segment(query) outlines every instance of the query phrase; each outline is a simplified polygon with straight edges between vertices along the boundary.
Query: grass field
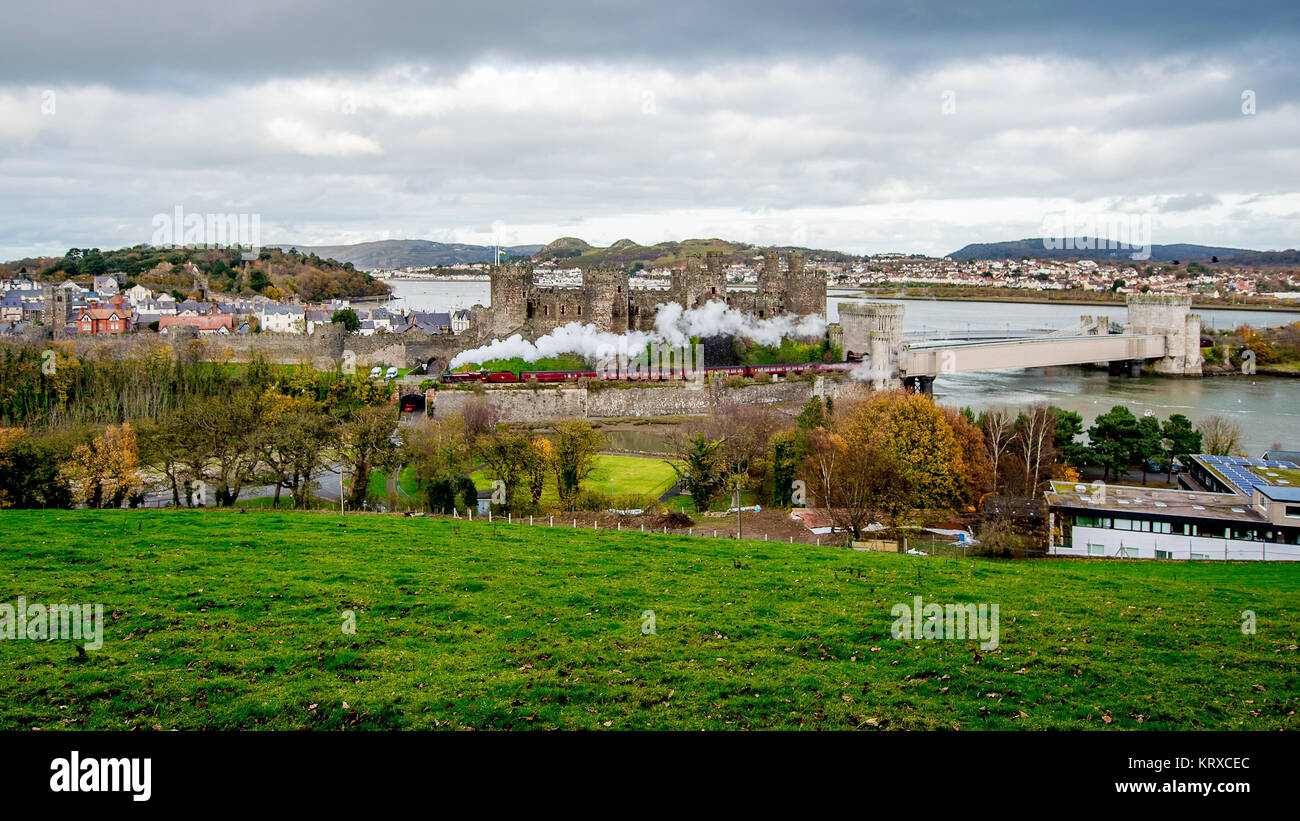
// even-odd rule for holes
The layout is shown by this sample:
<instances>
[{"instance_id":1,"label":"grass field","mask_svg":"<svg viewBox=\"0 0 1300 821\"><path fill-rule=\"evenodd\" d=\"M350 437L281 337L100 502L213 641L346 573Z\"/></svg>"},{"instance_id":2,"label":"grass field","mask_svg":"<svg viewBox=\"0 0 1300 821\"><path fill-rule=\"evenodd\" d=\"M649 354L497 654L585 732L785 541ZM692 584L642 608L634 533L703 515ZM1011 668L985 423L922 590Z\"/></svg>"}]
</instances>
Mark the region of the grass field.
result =
<instances>
[{"instance_id":1,"label":"grass field","mask_svg":"<svg viewBox=\"0 0 1300 821\"><path fill-rule=\"evenodd\" d=\"M617 495L651 495L658 497L671 488L676 480L676 475L671 466L661 458L628 456L608 454L598 454L595 458L595 467L583 483L584 488L603 493ZM491 489L493 480L487 468L472 474L476 487L483 490ZM557 494L553 482L548 482L541 499L543 504L556 504Z\"/></svg>"},{"instance_id":2,"label":"grass field","mask_svg":"<svg viewBox=\"0 0 1300 821\"><path fill-rule=\"evenodd\" d=\"M1295 729L1300 567L1277 564L1166 563L1098 560L1009 562L925 558L803 546L382 516L298 512L152 511L0 511L0 602L99 602L105 606L105 644L82 661L66 641L0 640L0 729L345 728L1054 728ZM969 640L893 640L890 608L920 595L928 602L992 602L1000 606L1000 646L985 652ZM1241 612L1256 612L1258 634L1242 635ZM654 611L657 632L643 635L644 611ZM355 635L340 629L348 609L357 615Z\"/></svg>"}]
</instances>

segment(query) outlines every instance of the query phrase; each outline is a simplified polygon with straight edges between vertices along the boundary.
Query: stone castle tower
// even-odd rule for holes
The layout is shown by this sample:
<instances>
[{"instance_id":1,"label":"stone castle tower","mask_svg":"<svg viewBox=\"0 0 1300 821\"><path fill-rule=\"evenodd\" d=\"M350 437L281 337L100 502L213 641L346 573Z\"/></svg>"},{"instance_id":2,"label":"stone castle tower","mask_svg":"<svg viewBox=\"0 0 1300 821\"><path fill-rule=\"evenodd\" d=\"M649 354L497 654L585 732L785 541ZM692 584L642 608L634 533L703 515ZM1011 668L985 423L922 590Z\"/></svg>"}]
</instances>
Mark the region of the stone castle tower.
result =
<instances>
[{"instance_id":1,"label":"stone castle tower","mask_svg":"<svg viewBox=\"0 0 1300 821\"><path fill-rule=\"evenodd\" d=\"M717 300L762 319L785 313L823 315L826 311L826 282L820 272L806 270L802 253L790 252L785 270L781 270L779 253L766 252L756 291L728 291L722 254L711 250L703 256L688 256L681 268L672 269L670 289L631 290L626 270L605 268L585 270L580 287L547 287L536 285L530 263L508 263L492 267L490 275L491 308L476 305L473 314L478 337L484 341L517 333L532 339L572 322L595 325L601 330L615 333L652 329L658 305L676 301L689 310Z\"/></svg>"}]
</instances>

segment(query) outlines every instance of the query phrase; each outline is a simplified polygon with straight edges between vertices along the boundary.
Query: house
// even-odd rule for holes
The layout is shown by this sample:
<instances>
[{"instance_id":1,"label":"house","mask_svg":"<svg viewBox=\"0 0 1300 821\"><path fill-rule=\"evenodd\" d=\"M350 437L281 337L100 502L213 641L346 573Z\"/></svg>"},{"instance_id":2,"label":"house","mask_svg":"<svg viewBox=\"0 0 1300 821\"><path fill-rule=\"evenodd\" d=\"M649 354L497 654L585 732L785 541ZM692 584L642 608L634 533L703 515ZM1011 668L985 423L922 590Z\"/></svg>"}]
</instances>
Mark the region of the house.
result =
<instances>
[{"instance_id":1,"label":"house","mask_svg":"<svg viewBox=\"0 0 1300 821\"><path fill-rule=\"evenodd\" d=\"M1046 494L1049 516L1049 554L1059 556L1188 560L1300 561L1300 468L1293 462L1249 458L1192 455L1191 479L1200 489L1174 489L1074 483L1053 481Z\"/></svg>"},{"instance_id":2,"label":"house","mask_svg":"<svg viewBox=\"0 0 1300 821\"><path fill-rule=\"evenodd\" d=\"M269 304L261 307L256 314L262 332L285 333L304 333L306 329L305 308L300 305L287 305Z\"/></svg>"},{"instance_id":3,"label":"house","mask_svg":"<svg viewBox=\"0 0 1300 821\"><path fill-rule=\"evenodd\" d=\"M120 334L130 332L132 328L132 311L128 308L123 309L119 306L109 305L108 307L86 308L81 309L77 312L76 329L78 333L99 334Z\"/></svg>"},{"instance_id":4,"label":"house","mask_svg":"<svg viewBox=\"0 0 1300 821\"><path fill-rule=\"evenodd\" d=\"M113 276L94 276L92 283L91 290L96 292L102 295L106 298L118 294L120 287L117 278Z\"/></svg>"},{"instance_id":5,"label":"house","mask_svg":"<svg viewBox=\"0 0 1300 821\"><path fill-rule=\"evenodd\" d=\"M140 284L137 284L123 292L133 306L137 306L150 300L153 295L151 291Z\"/></svg>"},{"instance_id":6,"label":"house","mask_svg":"<svg viewBox=\"0 0 1300 821\"><path fill-rule=\"evenodd\" d=\"M21 294L16 291L5 292L0 299L0 322L18 322L24 319L24 303Z\"/></svg>"},{"instance_id":7,"label":"house","mask_svg":"<svg viewBox=\"0 0 1300 821\"><path fill-rule=\"evenodd\" d=\"M469 328L471 320L471 311L464 309L460 309L452 313L451 322L452 333L459 334L465 331Z\"/></svg>"},{"instance_id":8,"label":"house","mask_svg":"<svg viewBox=\"0 0 1300 821\"><path fill-rule=\"evenodd\" d=\"M165 334L169 328L181 326L197 328L200 335L226 335L231 333L234 327L233 318L230 314L209 314L198 316L171 316L161 317L158 321L158 329L160 334Z\"/></svg>"},{"instance_id":9,"label":"house","mask_svg":"<svg viewBox=\"0 0 1300 821\"><path fill-rule=\"evenodd\" d=\"M307 310L304 314L305 327L308 334L312 334L318 326L330 324L332 314L326 310Z\"/></svg>"},{"instance_id":10,"label":"house","mask_svg":"<svg viewBox=\"0 0 1300 821\"><path fill-rule=\"evenodd\" d=\"M433 313L429 312L413 312L407 316L407 322L396 330L396 333L405 333L409 331L416 331L431 335L448 334L452 333L451 315L444 312Z\"/></svg>"}]
</instances>

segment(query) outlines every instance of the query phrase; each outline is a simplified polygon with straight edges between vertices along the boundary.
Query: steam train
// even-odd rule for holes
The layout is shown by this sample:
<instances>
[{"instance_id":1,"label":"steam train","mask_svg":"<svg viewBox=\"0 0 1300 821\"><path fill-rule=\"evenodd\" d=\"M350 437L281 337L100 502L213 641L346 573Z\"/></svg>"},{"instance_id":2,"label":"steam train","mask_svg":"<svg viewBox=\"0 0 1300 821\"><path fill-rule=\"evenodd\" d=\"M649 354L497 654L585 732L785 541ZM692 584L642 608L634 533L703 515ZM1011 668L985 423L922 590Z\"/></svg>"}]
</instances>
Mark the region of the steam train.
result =
<instances>
[{"instance_id":1,"label":"steam train","mask_svg":"<svg viewBox=\"0 0 1300 821\"><path fill-rule=\"evenodd\" d=\"M849 361L838 361L825 363L789 363L785 364L712 366L698 369L679 366L651 370L633 367L625 370L578 370L524 371L517 374L510 371L488 372L484 371L444 372L441 378L444 383L484 382L489 383L535 383L573 382L584 380L625 381L664 381L689 379L702 375L705 379L714 374L748 377L797 375L807 373L846 372L860 363Z\"/></svg>"}]
</instances>

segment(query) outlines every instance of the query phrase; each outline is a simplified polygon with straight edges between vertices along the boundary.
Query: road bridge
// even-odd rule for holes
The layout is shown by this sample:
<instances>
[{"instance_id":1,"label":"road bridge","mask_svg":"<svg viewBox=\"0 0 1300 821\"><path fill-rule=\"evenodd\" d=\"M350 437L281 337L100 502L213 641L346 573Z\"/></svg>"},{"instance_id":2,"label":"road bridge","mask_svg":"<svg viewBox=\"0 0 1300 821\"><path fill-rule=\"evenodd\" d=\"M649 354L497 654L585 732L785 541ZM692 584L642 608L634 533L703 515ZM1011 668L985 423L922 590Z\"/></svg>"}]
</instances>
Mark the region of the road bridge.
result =
<instances>
[{"instance_id":1,"label":"road bridge","mask_svg":"<svg viewBox=\"0 0 1300 821\"><path fill-rule=\"evenodd\" d=\"M1120 333L1112 333L1108 318L1084 315L1075 327L1047 332L1030 331L1019 337L1009 336L1010 331L953 332L940 339L903 333L904 304L873 302L842 302L839 307L845 352L872 362L871 383L876 390L903 385L919 392L930 392L934 378L946 374L1080 364L1097 364L1136 375L1146 368L1163 375L1201 376L1200 317L1190 313L1191 296L1134 294L1128 296L1128 319Z\"/></svg>"}]
</instances>

